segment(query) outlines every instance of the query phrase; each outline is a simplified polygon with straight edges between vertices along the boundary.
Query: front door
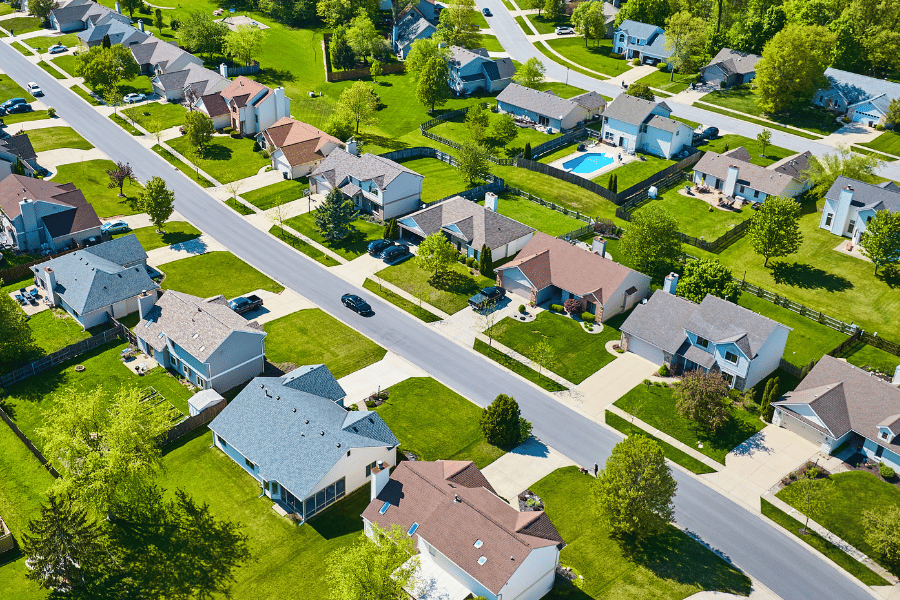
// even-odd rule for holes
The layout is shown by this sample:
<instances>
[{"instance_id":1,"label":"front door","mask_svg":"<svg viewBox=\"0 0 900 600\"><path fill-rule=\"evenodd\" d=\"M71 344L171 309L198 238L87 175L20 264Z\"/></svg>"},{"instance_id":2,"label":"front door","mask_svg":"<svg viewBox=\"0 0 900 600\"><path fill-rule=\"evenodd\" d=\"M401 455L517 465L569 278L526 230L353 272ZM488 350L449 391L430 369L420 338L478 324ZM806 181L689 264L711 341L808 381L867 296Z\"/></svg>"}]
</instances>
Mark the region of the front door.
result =
<instances>
[{"instance_id":1,"label":"front door","mask_svg":"<svg viewBox=\"0 0 900 600\"><path fill-rule=\"evenodd\" d=\"M883 447L879 445L876 451L875 456L877 458L881 458L883 454L884 449Z\"/></svg>"},{"instance_id":2,"label":"front door","mask_svg":"<svg viewBox=\"0 0 900 600\"><path fill-rule=\"evenodd\" d=\"M621 137L620 135L618 142L618 146L622 147L623 145L624 147L624 137Z\"/></svg>"}]
</instances>

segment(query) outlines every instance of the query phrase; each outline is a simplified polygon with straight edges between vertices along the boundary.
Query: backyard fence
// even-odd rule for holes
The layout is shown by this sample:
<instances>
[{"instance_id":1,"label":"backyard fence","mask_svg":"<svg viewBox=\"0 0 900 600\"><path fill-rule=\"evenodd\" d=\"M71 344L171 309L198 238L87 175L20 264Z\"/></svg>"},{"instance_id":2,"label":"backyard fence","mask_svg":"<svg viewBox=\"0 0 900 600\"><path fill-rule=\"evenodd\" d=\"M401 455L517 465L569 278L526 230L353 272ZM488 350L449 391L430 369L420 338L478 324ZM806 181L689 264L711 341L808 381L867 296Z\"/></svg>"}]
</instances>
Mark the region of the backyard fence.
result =
<instances>
[{"instance_id":1,"label":"backyard fence","mask_svg":"<svg viewBox=\"0 0 900 600\"><path fill-rule=\"evenodd\" d=\"M580 176L558 168L533 160L528 160L520 158L515 161L517 167L544 174L577 186L598 195L611 202L615 203L616 199L616 194L604 187Z\"/></svg>"},{"instance_id":2,"label":"backyard fence","mask_svg":"<svg viewBox=\"0 0 900 600\"><path fill-rule=\"evenodd\" d=\"M30 440L13 422L4 410L0 406L0 417L10 428L14 433L37 459L48 471L54 478L59 478L60 475L44 456L34 445Z\"/></svg>"},{"instance_id":3,"label":"backyard fence","mask_svg":"<svg viewBox=\"0 0 900 600\"><path fill-rule=\"evenodd\" d=\"M705 153L694 148L684 147L691 153L685 158L659 172L621 192L617 193L614 203L620 206L633 197L643 194L652 186L656 186L660 188L666 187L666 181L681 177L680 173L685 170L694 166Z\"/></svg>"},{"instance_id":4,"label":"backyard fence","mask_svg":"<svg viewBox=\"0 0 900 600\"><path fill-rule=\"evenodd\" d=\"M6 269L0 270L0 280L8 283L34 276L31 267L48 261L54 258L77 251L77 247L62 251L58 253L41 257L33 261L13 266Z\"/></svg>"},{"instance_id":5,"label":"backyard fence","mask_svg":"<svg viewBox=\"0 0 900 600\"><path fill-rule=\"evenodd\" d=\"M109 319L115 327L120 327L120 335L126 339L131 345L138 346L138 341L137 336L126 326L110 315Z\"/></svg>"},{"instance_id":6,"label":"backyard fence","mask_svg":"<svg viewBox=\"0 0 900 600\"><path fill-rule=\"evenodd\" d=\"M810 361L806 366L799 367L781 357L780 361L779 368L791 375L802 380L815 365L817 361L814 359Z\"/></svg>"},{"instance_id":7,"label":"backyard fence","mask_svg":"<svg viewBox=\"0 0 900 600\"><path fill-rule=\"evenodd\" d=\"M227 401L223 400L218 403L204 410L196 415L190 416L182 420L171 428L166 435L158 440L158 445L162 447L175 441L200 427L207 425L226 407Z\"/></svg>"},{"instance_id":8,"label":"backyard fence","mask_svg":"<svg viewBox=\"0 0 900 600\"><path fill-rule=\"evenodd\" d=\"M853 345L859 341L864 331L861 329L856 329L858 330L827 354L833 357L838 357Z\"/></svg>"},{"instance_id":9,"label":"backyard fence","mask_svg":"<svg viewBox=\"0 0 900 600\"><path fill-rule=\"evenodd\" d=\"M425 137L456 149L460 149L460 144L448 139L430 132L429 130L439 124L465 114L475 105L473 105L445 113L420 125L420 133ZM488 154L488 158L491 162L501 166L514 166L516 162L515 158L502 159ZM489 103L482 102L478 104L483 108L489 108Z\"/></svg>"},{"instance_id":10,"label":"backyard fence","mask_svg":"<svg viewBox=\"0 0 900 600\"><path fill-rule=\"evenodd\" d=\"M566 207L558 205L550 201L545 200L526 191L513 187L507 185L505 190L511 193L561 213L592 224L592 219L588 216L582 214L576 210L572 210Z\"/></svg>"},{"instance_id":11,"label":"backyard fence","mask_svg":"<svg viewBox=\"0 0 900 600\"><path fill-rule=\"evenodd\" d=\"M533 147L531 153L531 160L535 160L560 148L571 144L588 137L588 130L585 128L579 128L561 135L548 141Z\"/></svg>"},{"instance_id":12,"label":"backyard fence","mask_svg":"<svg viewBox=\"0 0 900 600\"><path fill-rule=\"evenodd\" d=\"M557 235L558 239L566 240L568 241L575 240L590 233L594 233L594 228L593 224L589 224L582 227L578 229L573 230L565 234L558 236Z\"/></svg>"},{"instance_id":13,"label":"backyard fence","mask_svg":"<svg viewBox=\"0 0 900 600\"><path fill-rule=\"evenodd\" d=\"M260 65L258 61L253 60L250 65L238 66L231 66L224 63L220 64L219 70L221 75L226 78L235 76L248 75L258 73L261 69Z\"/></svg>"},{"instance_id":14,"label":"backyard fence","mask_svg":"<svg viewBox=\"0 0 900 600\"><path fill-rule=\"evenodd\" d=\"M331 34L324 34L322 43L323 57L326 79L327 82L337 82L349 80L366 78L371 76L370 66L366 66L362 68L342 71L333 71L332 66L330 61L329 46ZM405 63L400 62L392 63L382 64L382 75L403 73L405 70Z\"/></svg>"}]
</instances>

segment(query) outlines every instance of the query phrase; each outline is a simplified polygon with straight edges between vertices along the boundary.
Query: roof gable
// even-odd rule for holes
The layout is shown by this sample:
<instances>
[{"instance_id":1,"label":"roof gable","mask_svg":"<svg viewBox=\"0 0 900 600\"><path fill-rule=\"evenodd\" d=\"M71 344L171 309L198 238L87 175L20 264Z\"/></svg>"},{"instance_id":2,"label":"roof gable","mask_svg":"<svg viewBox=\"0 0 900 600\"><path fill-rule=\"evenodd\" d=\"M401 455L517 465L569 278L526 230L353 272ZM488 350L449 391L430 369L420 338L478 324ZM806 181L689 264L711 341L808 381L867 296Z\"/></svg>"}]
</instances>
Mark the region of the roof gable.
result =
<instances>
[{"instance_id":1,"label":"roof gable","mask_svg":"<svg viewBox=\"0 0 900 600\"><path fill-rule=\"evenodd\" d=\"M497 97L497 101L506 103L553 119L564 119L574 110L578 109L580 105L572 100L561 98L550 92L543 92L514 83L510 83Z\"/></svg>"},{"instance_id":2,"label":"roof gable","mask_svg":"<svg viewBox=\"0 0 900 600\"><path fill-rule=\"evenodd\" d=\"M419 231L426 236L435 233L448 225L455 224L474 248L480 249L485 244L493 250L516 240L534 231L534 229L517 221L488 209L475 202L457 196L411 214L403 219L412 219Z\"/></svg>"}]
</instances>

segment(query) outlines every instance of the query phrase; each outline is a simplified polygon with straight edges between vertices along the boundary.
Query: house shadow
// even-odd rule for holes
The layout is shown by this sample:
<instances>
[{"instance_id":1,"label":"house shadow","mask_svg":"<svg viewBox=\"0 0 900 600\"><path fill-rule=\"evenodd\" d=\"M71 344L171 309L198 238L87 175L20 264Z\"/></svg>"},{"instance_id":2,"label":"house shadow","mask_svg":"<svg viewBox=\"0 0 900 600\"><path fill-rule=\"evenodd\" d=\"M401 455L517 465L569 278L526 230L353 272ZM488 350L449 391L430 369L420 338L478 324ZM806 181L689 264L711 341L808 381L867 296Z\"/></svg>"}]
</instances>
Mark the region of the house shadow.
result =
<instances>
[{"instance_id":1,"label":"house shadow","mask_svg":"<svg viewBox=\"0 0 900 600\"><path fill-rule=\"evenodd\" d=\"M476 294L480 289L479 285L474 279L456 271L449 271L440 279L431 276L428 283L437 289L455 294L472 295Z\"/></svg>"},{"instance_id":2,"label":"house shadow","mask_svg":"<svg viewBox=\"0 0 900 600\"><path fill-rule=\"evenodd\" d=\"M846 278L823 270L808 264L795 262L778 261L772 263L772 275L775 282L803 289L824 289L830 292L842 292L850 290L854 287L853 283Z\"/></svg>"},{"instance_id":3,"label":"house shadow","mask_svg":"<svg viewBox=\"0 0 900 600\"><path fill-rule=\"evenodd\" d=\"M313 529L326 540L337 538L357 533L362 533L363 525L361 515L370 501L370 485L365 485L313 517L305 525Z\"/></svg>"},{"instance_id":4,"label":"house shadow","mask_svg":"<svg viewBox=\"0 0 900 600\"><path fill-rule=\"evenodd\" d=\"M266 68L261 70L253 76L254 80L269 87L277 87L282 86L284 82L292 82L296 79L294 74L288 70L270 68Z\"/></svg>"}]
</instances>

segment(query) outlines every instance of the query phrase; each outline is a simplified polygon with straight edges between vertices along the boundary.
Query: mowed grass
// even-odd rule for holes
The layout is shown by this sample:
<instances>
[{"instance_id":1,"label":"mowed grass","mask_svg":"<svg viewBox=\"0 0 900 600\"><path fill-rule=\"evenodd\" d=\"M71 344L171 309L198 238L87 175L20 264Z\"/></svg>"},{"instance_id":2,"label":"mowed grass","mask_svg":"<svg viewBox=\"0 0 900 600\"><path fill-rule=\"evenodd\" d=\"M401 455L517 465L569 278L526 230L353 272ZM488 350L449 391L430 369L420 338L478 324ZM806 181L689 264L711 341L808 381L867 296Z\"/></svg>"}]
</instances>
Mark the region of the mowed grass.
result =
<instances>
[{"instance_id":1,"label":"mowed grass","mask_svg":"<svg viewBox=\"0 0 900 600\"><path fill-rule=\"evenodd\" d=\"M429 283L432 274L419 267L415 259L411 259L379 271L377 276L395 285L446 313L453 314L467 307L468 299L481 289L495 284L495 280L479 275L471 275L465 266L455 262L437 288Z\"/></svg>"},{"instance_id":2,"label":"mowed grass","mask_svg":"<svg viewBox=\"0 0 900 600\"><path fill-rule=\"evenodd\" d=\"M717 432L713 433L700 426L696 422L678 415L675 408L674 388L651 386L639 384L614 403L616 406L692 448L725 465L725 457L730 451L763 428L766 424L757 416L740 409L731 409L731 420ZM698 446L698 442L702 442L702 448Z\"/></svg>"},{"instance_id":3,"label":"mowed grass","mask_svg":"<svg viewBox=\"0 0 900 600\"><path fill-rule=\"evenodd\" d=\"M688 235L710 241L717 239L726 233L735 226L755 214L749 206L744 208L731 210L722 210L711 206L699 197L698 192L692 191L693 196L689 197L678 192L684 188L680 185L663 191L655 200L647 200L632 211L633 215L649 209L651 205L663 208L673 215L678 222L678 230Z\"/></svg>"},{"instance_id":4,"label":"mowed grass","mask_svg":"<svg viewBox=\"0 0 900 600\"><path fill-rule=\"evenodd\" d=\"M869 142L863 143L860 145L896 156L900 156L900 134L896 131L885 131L873 140Z\"/></svg>"},{"instance_id":5,"label":"mowed grass","mask_svg":"<svg viewBox=\"0 0 900 600\"><path fill-rule=\"evenodd\" d=\"M53 36L39 36L26 39L25 43L33 49L43 54L47 52L49 48L58 44L64 45L70 48L76 47L79 43L79 39L75 33Z\"/></svg>"},{"instance_id":6,"label":"mowed grass","mask_svg":"<svg viewBox=\"0 0 900 600\"><path fill-rule=\"evenodd\" d=\"M424 176L421 200L425 203L436 201L451 195L456 192L460 192L472 187L460 173L458 169L443 161L428 157L397 161L404 166Z\"/></svg>"},{"instance_id":7,"label":"mowed grass","mask_svg":"<svg viewBox=\"0 0 900 600\"><path fill-rule=\"evenodd\" d=\"M681 600L704 590L747 596L750 592L751 583L748 577L707 548L674 526L667 527L661 534L649 538L640 546L615 539L595 511L591 489L592 477L579 473L578 468L573 466L556 470L530 487L544 502L545 511L567 544L560 554L560 563L577 571L584 579L578 582L582 591L572 590L566 595L566 586L552 593L550 597L591 598L600 600L647 599L660 600Z\"/></svg>"},{"instance_id":8,"label":"mowed grass","mask_svg":"<svg viewBox=\"0 0 900 600\"><path fill-rule=\"evenodd\" d=\"M484 34L480 34L478 38L481 46L489 52L503 52L504 50L502 46L499 42L496 36L492 35Z\"/></svg>"},{"instance_id":9,"label":"mowed grass","mask_svg":"<svg viewBox=\"0 0 900 600\"><path fill-rule=\"evenodd\" d=\"M121 114L151 133L182 125L188 110L178 104L166 102L153 102L147 104L121 109Z\"/></svg>"},{"instance_id":10,"label":"mowed grass","mask_svg":"<svg viewBox=\"0 0 900 600\"><path fill-rule=\"evenodd\" d=\"M58 184L72 183L79 188L101 218L130 215L142 212L137 206L137 201L142 188L139 183L126 182L123 188L126 198L118 198L118 188L108 188L109 180L106 170L116 170L116 164L109 160L93 160L58 166L57 172L53 177L53 181Z\"/></svg>"},{"instance_id":11,"label":"mowed grass","mask_svg":"<svg viewBox=\"0 0 900 600\"><path fill-rule=\"evenodd\" d=\"M193 165L189 165L178 158L168 150L159 145L155 145L151 149L180 171L204 188L214 187L214 184L197 172ZM233 201L229 199L225 203L230 205Z\"/></svg>"},{"instance_id":12,"label":"mowed grass","mask_svg":"<svg viewBox=\"0 0 900 600\"><path fill-rule=\"evenodd\" d=\"M611 58L612 40L608 39L589 41L586 48L583 37L575 37L555 39L546 42L554 50L577 64L610 77L617 76L633 68L627 60Z\"/></svg>"},{"instance_id":13,"label":"mowed grass","mask_svg":"<svg viewBox=\"0 0 900 600\"><path fill-rule=\"evenodd\" d=\"M620 166L591 180L607 188L612 175L617 176L617 191L624 191L674 164L677 161L662 158L647 154L639 154L637 159ZM606 150L613 155L617 152Z\"/></svg>"},{"instance_id":14,"label":"mowed grass","mask_svg":"<svg viewBox=\"0 0 900 600\"><path fill-rule=\"evenodd\" d=\"M537 31L540 34L549 34L554 33L557 26L567 26L571 25L569 18L564 14L554 20L549 18L545 15L530 14L525 16Z\"/></svg>"},{"instance_id":15,"label":"mowed grass","mask_svg":"<svg viewBox=\"0 0 900 600\"><path fill-rule=\"evenodd\" d=\"M72 54L66 54L55 58L51 58L50 60L71 76L75 77L77 61L77 57Z\"/></svg>"},{"instance_id":16,"label":"mowed grass","mask_svg":"<svg viewBox=\"0 0 900 600\"><path fill-rule=\"evenodd\" d=\"M155 249L175 244L179 244L196 238L200 236L202 232L189 223L182 221L171 221L164 224L162 234L158 233L155 226L142 227L126 233L118 234L114 234L114 238L121 237L134 234L146 252Z\"/></svg>"},{"instance_id":17,"label":"mowed grass","mask_svg":"<svg viewBox=\"0 0 900 600\"><path fill-rule=\"evenodd\" d=\"M593 218L614 218L616 208L613 203L600 196L573 184L537 172L515 167L502 167L491 164L491 173L504 179L507 185L523 190L548 202L552 202Z\"/></svg>"},{"instance_id":18,"label":"mowed grass","mask_svg":"<svg viewBox=\"0 0 900 600\"><path fill-rule=\"evenodd\" d=\"M254 175L262 168L270 164L260 153L253 151L254 142L252 138L235 139L227 135L215 135L212 140L199 157L195 155L187 137L183 136L168 141L169 146L190 160L208 174L223 184Z\"/></svg>"},{"instance_id":19,"label":"mowed grass","mask_svg":"<svg viewBox=\"0 0 900 600\"><path fill-rule=\"evenodd\" d=\"M696 474L708 474L716 471L689 454L651 435L629 421L610 411L605 411L605 420L606 424L621 432L628 437L637 434L649 437L658 443L662 449L665 456L670 460L691 471Z\"/></svg>"},{"instance_id":20,"label":"mowed grass","mask_svg":"<svg viewBox=\"0 0 900 600\"><path fill-rule=\"evenodd\" d=\"M342 240L330 241L325 240L315 226L314 212L304 214L285 220L285 224L311 239L328 248L346 259L351 260L366 253L368 244L372 241L383 238L384 226L358 219L351 224L352 232Z\"/></svg>"},{"instance_id":21,"label":"mowed grass","mask_svg":"<svg viewBox=\"0 0 900 600\"><path fill-rule=\"evenodd\" d=\"M22 17L15 17L1 21L0 25L12 34L17 36L35 31L41 30L41 19L37 17L24 16Z\"/></svg>"},{"instance_id":22,"label":"mowed grass","mask_svg":"<svg viewBox=\"0 0 900 600\"><path fill-rule=\"evenodd\" d=\"M284 230L278 225L274 225L269 231L270 234L285 242L292 247L327 267L339 265L341 263L318 248ZM238 204L239 208L246 209L243 205Z\"/></svg>"},{"instance_id":23,"label":"mowed grass","mask_svg":"<svg viewBox=\"0 0 900 600\"><path fill-rule=\"evenodd\" d=\"M308 178L303 178L299 180L284 180L255 190L242 193L239 192L240 196L261 210L266 210L274 207L280 204L285 204L303 197L304 190L308 189Z\"/></svg>"},{"instance_id":24,"label":"mowed grass","mask_svg":"<svg viewBox=\"0 0 900 600\"><path fill-rule=\"evenodd\" d=\"M558 130L553 134L549 134L530 128L516 128L518 134L513 140L504 145L497 144L490 136L491 127L504 116L498 113L488 112L489 122L484 143L488 150L496 156L502 158L509 158L521 155L527 142L533 147L549 141L559 136ZM466 115L460 115L442 122L430 129L432 133L459 143L469 140L471 136L465 121Z\"/></svg>"},{"instance_id":25,"label":"mowed grass","mask_svg":"<svg viewBox=\"0 0 900 600\"><path fill-rule=\"evenodd\" d=\"M780 123L807 130L820 135L828 135L841 127L833 115L825 111L806 106L779 114L767 114L757 106L757 98L755 92L749 86L711 92L702 97L700 101L705 102L751 115L765 118ZM736 119L741 117L735 114Z\"/></svg>"},{"instance_id":26,"label":"mowed grass","mask_svg":"<svg viewBox=\"0 0 900 600\"><path fill-rule=\"evenodd\" d=\"M52 127L32 130L27 133L35 151L40 152L62 148L68 148L82 150L89 150L95 147L70 127Z\"/></svg>"},{"instance_id":27,"label":"mowed grass","mask_svg":"<svg viewBox=\"0 0 900 600\"><path fill-rule=\"evenodd\" d=\"M43 69L57 79L63 79L66 77L47 62L41 59L37 64Z\"/></svg>"},{"instance_id":28,"label":"mowed grass","mask_svg":"<svg viewBox=\"0 0 900 600\"><path fill-rule=\"evenodd\" d=\"M722 135L699 146L700 150L715 152L720 154L738 147L744 147L749 153L751 157L750 162L763 167L767 166L789 156L796 154L793 150L767 144L764 156L762 151L762 147L757 140L734 134Z\"/></svg>"},{"instance_id":29,"label":"mowed grass","mask_svg":"<svg viewBox=\"0 0 900 600\"><path fill-rule=\"evenodd\" d=\"M325 364L334 376L338 379L383 359L386 353L385 349L323 311L317 308L301 310L264 324L263 328L267 334L266 343L266 356L269 361L276 364L291 364L298 366L317 364Z\"/></svg>"},{"instance_id":30,"label":"mowed grass","mask_svg":"<svg viewBox=\"0 0 900 600\"><path fill-rule=\"evenodd\" d=\"M441 320L441 318L415 303L397 294L371 279L367 278L363 284L363 288L368 290L390 303L407 312L419 319L427 323L435 322Z\"/></svg>"},{"instance_id":31,"label":"mowed grass","mask_svg":"<svg viewBox=\"0 0 900 600\"><path fill-rule=\"evenodd\" d=\"M205 298L221 294L230 299L261 288L279 294L284 288L229 252L218 251L191 257L164 264L159 267L166 275L161 287Z\"/></svg>"},{"instance_id":32,"label":"mowed grass","mask_svg":"<svg viewBox=\"0 0 900 600\"><path fill-rule=\"evenodd\" d=\"M91 333L83 329L81 325L65 311L61 309L48 309L34 315L29 319L28 324L33 333L35 342L44 355L52 353L74 343L91 337Z\"/></svg>"},{"instance_id":33,"label":"mowed grass","mask_svg":"<svg viewBox=\"0 0 900 600\"><path fill-rule=\"evenodd\" d=\"M500 350L491 344L486 343L476 337L473 347L475 351L480 353L520 376L550 392L564 391L569 389L548 376L548 372L545 369L540 372L526 365Z\"/></svg>"},{"instance_id":34,"label":"mowed grass","mask_svg":"<svg viewBox=\"0 0 900 600\"><path fill-rule=\"evenodd\" d=\"M470 460L482 469L505 453L503 449L488 443L481 430L480 423L482 409L430 377L418 377L408 379L389 388L389 396L385 403L375 409L401 443L401 449L416 454L420 460Z\"/></svg>"},{"instance_id":35,"label":"mowed grass","mask_svg":"<svg viewBox=\"0 0 900 600\"><path fill-rule=\"evenodd\" d=\"M5 115L2 117L5 124L8 126L19 123L45 119L49 118L46 110L38 110L24 113L20 113L9 115Z\"/></svg>"},{"instance_id":36,"label":"mowed grass","mask_svg":"<svg viewBox=\"0 0 900 600\"><path fill-rule=\"evenodd\" d=\"M526 199L504 192L498 198L497 209L498 213L520 222L546 234L556 237L581 228L587 224L585 222ZM478 204L484 204L483 198Z\"/></svg>"},{"instance_id":37,"label":"mowed grass","mask_svg":"<svg viewBox=\"0 0 900 600\"><path fill-rule=\"evenodd\" d=\"M693 83L699 81L699 73L675 73L674 78L671 72L658 71L641 78L636 82L645 84L652 88L671 94L676 94L685 90Z\"/></svg>"},{"instance_id":38,"label":"mowed grass","mask_svg":"<svg viewBox=\"0 0 900 600\"><path fill-rule=\"evenodd\" d=\"M35 98L10 77L4 74L0 74L0 98L8 99L15 97L20 97L24 98L29 102ZM7 122L8 117L4 117L4 122Z\"/></svg>"}]
</instances>

